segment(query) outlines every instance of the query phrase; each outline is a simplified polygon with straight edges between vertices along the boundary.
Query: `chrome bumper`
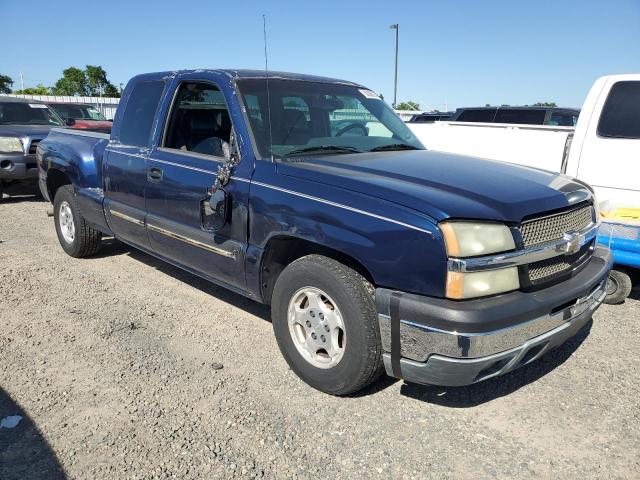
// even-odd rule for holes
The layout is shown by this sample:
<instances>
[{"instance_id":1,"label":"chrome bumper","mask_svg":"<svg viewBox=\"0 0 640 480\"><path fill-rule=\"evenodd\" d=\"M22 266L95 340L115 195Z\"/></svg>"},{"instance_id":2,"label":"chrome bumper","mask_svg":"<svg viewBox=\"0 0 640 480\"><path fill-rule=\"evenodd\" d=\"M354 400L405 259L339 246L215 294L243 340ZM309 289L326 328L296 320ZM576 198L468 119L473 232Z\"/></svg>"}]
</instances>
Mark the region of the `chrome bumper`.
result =
<instances>
[{"instance_id":1,"label":"chrome bumper","mask_svg":"<svg viewBox=\"0 0 640 480\"><path fill-rule=\"evenodd\" d=\"M563 324L576 318L585 312L591 313L597 309L606 295L605 288L606 281L601 281L595 289L588 295L577 300L576 303L562 310L548 314L514 326L493 331L477 333L463 333L441 330L401 319L401 336L404 342L410 341L420 348L424 353L417 358L418 361L426 361L431 354L463 358L470 358L487 356L513 348L520 345L529 340L559 327ZM381 314L378 319L382 322L390 323L390 319L388 315Z\"/></svg>"},{"instance_id":2,"label":"chrome bumper","mask_svg":"<svg viewBox=\"0 0 640 480\"><path fill-rule=\"evenodd\" d=\"M384 352L383 357L387 373L418 383L445 385L467 385L510 371L534 360L574 335L588 320L604 299L606 280L612 264L612 254L606 249L598 248L587 268L571 279L543 291L528 293L519 292L496 298L456 304L442 300L435 307L423 298L406 294L399 310L399 362L394 370L391 359L392 343L391 317L383 305L387 302L384 291L377 299L380 329ZM501 328L492 328L491 323L499 315ZM450 312L457 306L459 311Z\"/></svg>"}]
</instances>

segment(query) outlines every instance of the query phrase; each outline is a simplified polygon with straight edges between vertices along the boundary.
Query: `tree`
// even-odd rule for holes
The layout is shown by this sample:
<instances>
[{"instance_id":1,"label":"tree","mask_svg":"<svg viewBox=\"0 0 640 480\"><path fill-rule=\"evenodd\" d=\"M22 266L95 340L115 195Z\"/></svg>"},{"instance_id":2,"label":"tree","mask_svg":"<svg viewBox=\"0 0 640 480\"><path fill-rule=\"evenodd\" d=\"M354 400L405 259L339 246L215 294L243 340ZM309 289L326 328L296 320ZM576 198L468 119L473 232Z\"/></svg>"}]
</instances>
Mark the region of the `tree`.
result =
<instances>
[{"instance_id":1,"label":"tree","mask_svg":"<svg viewBox=\"0 0 640 480\"><path fill-rule=\"evenodd\" d=\"M0 74L0 93L7 93L7 94L12 92L11 86L12 86L14 82L13 81L10 77L6 75Z\"/></svg>"},{"instance_id":2,"label":"tree","mask_svg":"<svg viewBox=\"0 0 640 480\"><path fill-rule=\"evenodd\" d=\"M548 107L554 108L558 106L557 105L555 102L538 102L534 104L533 105L533 106Z\"/></svg>"},{"instance_id":3,"label":"tree","mask_svg":"<svg viewBox=\"0 0 640 480\"><path fill-rule=\"evenodd\" d=\"M14 93L18 94L39 95L50 95L51 93L51 89L41 84L36 85L38 86L15 91Z\"/></svg>"},{"instance_id":4,"label":"tree","mask_svg":"<svg viewBox=\"0 0 640 480\"><path fill-rule=\"evenodd\" d=\"M88 87L85 72L75 67L69 67L63 71L63 77L58 80L53 88L53 93L56 95L81 96L87 95Z\"/></svg>"},{"instance_id":5,"label":"tree","mask_svg":"<svg viewBox=\"0 0 640 480\"><path fill-rule=\"evenodd\" d=\"M106 71L100 66L87 65L85 71L75 67L69 67L63 71L63 77L58 80L52 90L55 95L84 96L100 96L119 97L120 95L116 87L108 81Z\"/></svg>"},{"instance_id":6,"label":"tree","mask_svg":"<svg viewBox=\"0 0 640 480\"><path fill-rule=\"evenodd\" d=\"M119 97L119 94L116 88L107 78L106 71L100 66L87 65L86 68L85 73L87 80L87 84L89 92L89 96L113 96ZM106 94L108 90L109 94Z\"/></svg>"},{"instance_id":7,"label":"tree","mask_svg":"<svg viewBox=\"0 0 640 480\"><path fill-rule=\"evenodd\" d=\"M396 105L395 109L398 110L420 110L420 106L418 102L412 101L404 101Z\"/></svg>"}]
</instances>

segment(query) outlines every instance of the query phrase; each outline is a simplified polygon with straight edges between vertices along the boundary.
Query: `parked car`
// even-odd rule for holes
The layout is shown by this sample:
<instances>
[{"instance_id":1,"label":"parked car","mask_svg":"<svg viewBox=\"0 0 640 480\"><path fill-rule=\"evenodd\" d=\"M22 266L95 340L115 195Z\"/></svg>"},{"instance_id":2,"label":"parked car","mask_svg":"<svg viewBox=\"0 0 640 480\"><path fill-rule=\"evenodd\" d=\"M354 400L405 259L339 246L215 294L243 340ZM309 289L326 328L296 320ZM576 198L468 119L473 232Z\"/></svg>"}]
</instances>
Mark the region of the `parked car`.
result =
<instances>
[{"instance_id":1,"label":"parked car","mask_svg":"<svg viewBox=\"0 0 640 480\"><path fill-rule=\"evenodd\" d=\"M640 74L603 76L594 83L585 101L576 127L528 125L508 125L500 126L493 124L444 122L428 125L410 125L411 129L428 148L443 152L467 155L535 167L571 175L592 185L597 195L600 211L604 213L603 221L617 226L608 225L601 239L602 243L612 246L616 266L608 286L607 302L619 303L631 292L632 284L628 269L640 269L640 222L629 215L618 215L617 212L640 209L640 107Z\"/></svg>"},{"instance_id":2,"label":"parked car","mask_svg":"<svg viewBox=\"0 0 640 480\"><path fill-rule=\"evenodd\" d=\"M454 114L449 118L450 121L465 122L499 123L514 124L542 125L563 126L575 126L580 113L579 109L548 107L517 107L506 106L502 107L486 107L458 108Z\"/></svg>"},{"instance_id":3,"label":"parked car","mask_svg":"<svg viewBox=\"0 0 640 480\"><path fill-rule=\"evenodd\" d=\"M455 112L423 112L425 113L414 114L406 123L431 123L437 121L441 121L450 120L454 113Z\"/></svg>"},{"instance_id":4,"label":"parked car","mask_svg":"<svg viewBox=\"0 0 640 480\"><path fill-rule=\"evenodd\" d=\"M68 103L48 102L47 105L57 113L64 120L66 125L76 129L88 130L105 133L110 133L112 125L111 121L107 120L99 110L93 106L79 103Z\"/></svg>"},{"instance_id":5,"label":"parked car","mask_svg":"<svg viewBox=\"0 0 640 480\"><path fill-rule=\"evenodd\" d=\"M611 263L610 250L595 244L597 229L592 190L581 181L544 171L428 151L384 101L360 84L320 77L248 70L197 70L147 74L134 77L127 85L110 135L55 129L38 147L41 189L54 205L55 226L62 249L74 258L92 255L100 248L102 235L108 235L271 307L274 333L282 354L296 374L314 388L337 396L356 392L374 381L381 371L410 382L443 385L466 385L509 372L540 357L578 332L601 303ZM347 105L367 122L365 133L359 120L332 135L331 114ZM288 105L305 103L309 117Z\"/></svg>"},{"instance_id":6,"label":"parked car","mask_svg":"<svg viewBox=\"0 0 640 480\"><path fill-rule=\"evenodd\" d=\"M16 183L36 183L38 176L38 172L35 154L37 145L49 132L52 127L63 125L63 121L43 103L35 101L5 96L0 96L0 200L2 199L5 186Z\"/></svg>"}]
</instances>

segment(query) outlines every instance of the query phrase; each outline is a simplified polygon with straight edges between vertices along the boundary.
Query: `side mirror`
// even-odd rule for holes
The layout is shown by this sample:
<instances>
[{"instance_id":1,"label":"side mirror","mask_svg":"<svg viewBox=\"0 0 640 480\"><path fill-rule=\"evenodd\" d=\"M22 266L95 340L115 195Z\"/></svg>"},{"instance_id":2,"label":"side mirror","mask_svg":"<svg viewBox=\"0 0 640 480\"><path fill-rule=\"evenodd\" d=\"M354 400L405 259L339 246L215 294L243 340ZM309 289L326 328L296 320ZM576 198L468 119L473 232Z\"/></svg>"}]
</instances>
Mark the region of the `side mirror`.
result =
<instances>
[{"instance_id":1,"label":"side mirror","mask_svg":"<svg viewBox=\"0 0 640 480\"><path fill-rule=\"evenodd\" d=\"M202 225L204 229L213 231L220 230L226 224L228 216L229 195L227 193L223 188L216 188L210 195L208 201L203 199L202 206Z\"/></svg>"},{"instance_id":2,"label":"side mirror","mask_svg":"<svg viewBox=\"0 0 640 480\"><path fill-rule=\"evenodd\" d=\"M65 123L67 126L71 126L75 125L76 121L72 118L67 118L66 120L65 118Z\"/></svg>"}]
</instances>

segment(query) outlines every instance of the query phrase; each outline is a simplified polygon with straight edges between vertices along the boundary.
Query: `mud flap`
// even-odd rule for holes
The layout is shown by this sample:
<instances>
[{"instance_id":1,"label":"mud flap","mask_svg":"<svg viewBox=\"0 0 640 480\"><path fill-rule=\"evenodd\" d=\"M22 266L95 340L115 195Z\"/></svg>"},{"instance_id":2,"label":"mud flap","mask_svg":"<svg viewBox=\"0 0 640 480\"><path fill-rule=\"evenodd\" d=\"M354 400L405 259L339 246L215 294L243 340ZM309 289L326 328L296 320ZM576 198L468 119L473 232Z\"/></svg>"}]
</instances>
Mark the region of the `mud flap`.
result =
<instances>
[{"instance_id":1,"label":"mud flap","mask_svg":"<svg viewBox=\"0 0 640 480\"><path fill-rule=\"evenodd\" d=\"M400 303L401 295L397 292L391 293L389 311L390 316L391 348L390 354L391 358L391 366L392 374L395 378L402 379L401 362L400 363L401 353L400 322Z\"/></svg>"}]
</instances>

